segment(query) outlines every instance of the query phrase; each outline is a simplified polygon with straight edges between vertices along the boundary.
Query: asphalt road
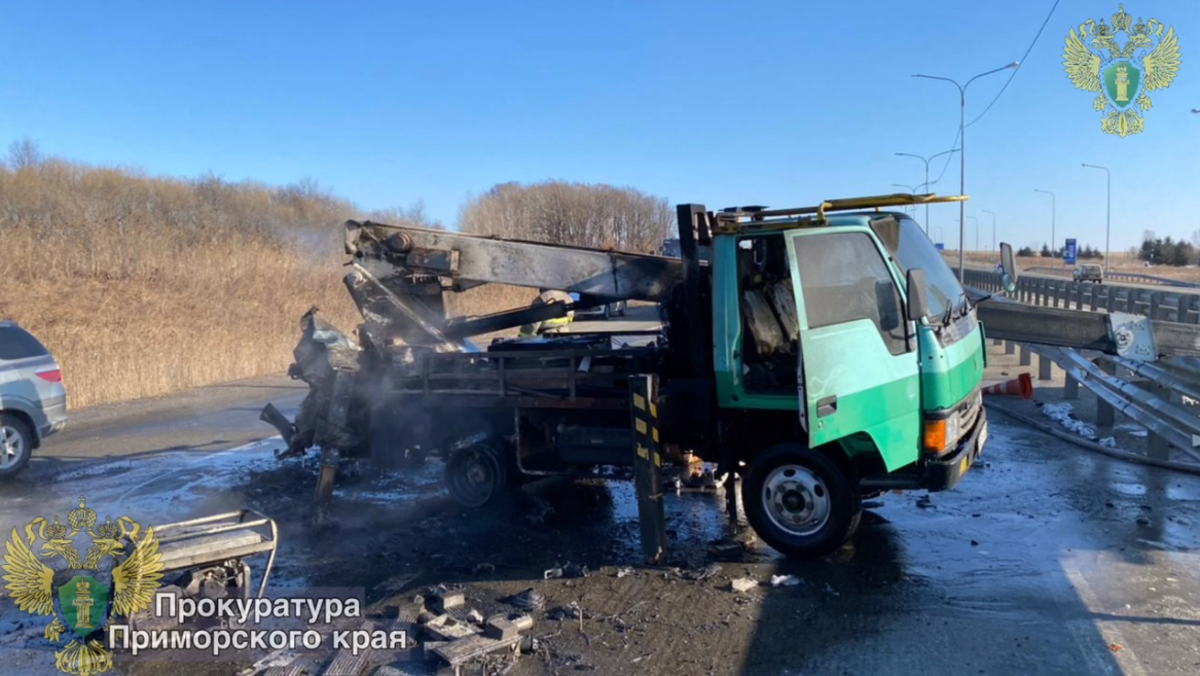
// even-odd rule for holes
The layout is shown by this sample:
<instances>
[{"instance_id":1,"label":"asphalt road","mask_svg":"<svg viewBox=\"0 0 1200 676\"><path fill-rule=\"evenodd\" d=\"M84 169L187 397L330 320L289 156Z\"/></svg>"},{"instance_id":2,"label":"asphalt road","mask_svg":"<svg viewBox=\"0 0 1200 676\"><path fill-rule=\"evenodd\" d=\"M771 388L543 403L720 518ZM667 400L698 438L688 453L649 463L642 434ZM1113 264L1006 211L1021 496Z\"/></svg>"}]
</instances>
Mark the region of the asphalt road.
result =
<instances>
[{"instance_id":1,"label":"asphalt road","mask_svg":"<svg viewBox=\"0 0 1200 676\"><path fill-rule=\"evenodd\" d=\"M1180 293L1196 293L1199 289L1188 287L1179 287L1157 284L1140 283L1111 278L1104 283L1116 286ZM1019 273L1024 276L1070 281L1074 278L1068 275L1053 274L1041 271L1029 271L1022 269ZM969 270L977 270L994 271L995 263L989 263L966 261L964 266ZM952 255L947 257L947 262L953 269L957 271L957 257ZM1154 274L1153 269L1146 269L1145 274ZM1063 268L1071 271L1070 267ZM1054 267L1049 264L1045 267Z\"/></svg>"},{"instance_id":2,"label":"asphalt road","mask_svg":"<svg viewBox=\"0 0 1200 676\"><path fill-rule=\"evenodd\" d=\"M308 386L285 377L273 376L199 388L173 396L109 405L101 405L70 412L67 428L48 438L34 454L26 471L14 478L13 482L36 483L75 462L108 458L136 458L168 453L221 451L274 435L274 429L257 419L265 403L272 402L290 416L306 394Z\"/></svg>"}]
</instances>

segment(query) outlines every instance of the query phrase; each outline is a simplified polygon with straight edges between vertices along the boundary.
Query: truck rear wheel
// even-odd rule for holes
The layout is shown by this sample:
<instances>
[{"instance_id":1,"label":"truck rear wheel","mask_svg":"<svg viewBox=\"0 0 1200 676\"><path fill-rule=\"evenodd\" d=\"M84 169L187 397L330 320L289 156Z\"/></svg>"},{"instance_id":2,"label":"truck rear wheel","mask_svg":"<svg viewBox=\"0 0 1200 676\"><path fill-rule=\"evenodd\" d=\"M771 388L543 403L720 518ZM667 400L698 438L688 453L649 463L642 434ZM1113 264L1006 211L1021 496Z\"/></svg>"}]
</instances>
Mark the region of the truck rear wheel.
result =
<instances>
[{"instance_id":1,"label":"truck rear wheel","mask_svg":"<svg viewBox=\"0 0 1200 676\"><path fill-rule=\"evenodd\" d=\"M755 531L768 545L790 557L808 559L822 557L835 551L852 536L861 518L861 501L852 479L827 455L796 444L782 444L769 449L753 460L745 477L742 492L743 507L748 520Z\"/></svg>"},{"instance_id":2,"label":"truck rear wheel","mask_svg":"<svg viewBox=\"0 0 1200 676\"><path fill-rule=\"evenodd\" d=\"M501 444L493 441L486 441L456 449L450 456L444 469L444 481L452 497L463 506L475 508L494 503L508 493L511 485L512 474L509 469L509 461Z\"/></svg>"}]
</instances>

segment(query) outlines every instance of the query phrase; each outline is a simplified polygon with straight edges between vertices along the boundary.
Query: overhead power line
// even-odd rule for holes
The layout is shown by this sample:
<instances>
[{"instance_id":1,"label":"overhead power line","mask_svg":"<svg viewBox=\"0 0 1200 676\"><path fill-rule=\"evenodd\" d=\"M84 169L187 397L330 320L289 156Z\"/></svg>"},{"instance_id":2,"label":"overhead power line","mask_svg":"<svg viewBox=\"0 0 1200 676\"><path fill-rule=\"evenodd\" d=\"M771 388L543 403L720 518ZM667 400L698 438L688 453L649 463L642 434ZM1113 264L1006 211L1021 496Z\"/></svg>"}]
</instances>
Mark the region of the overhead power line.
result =
<instances>
[{"instance_id":1,"label":"overhead power line","mask_svg":"<svg viewBox=\"0 0 1200 676\"><path fill-rule=\"evenodd\" d=\"M1019 63L1025 64L1028 56L1033 49L1055 11L1061 0L1055 0L1054 4L1030 45L1022 57ZM980 115L966 125L968 127L979 121L992 107L996 103L1020 70L1020 67L1011 73L1009 77L993 99L983 111Z\"/></svg>"}]
</instances>

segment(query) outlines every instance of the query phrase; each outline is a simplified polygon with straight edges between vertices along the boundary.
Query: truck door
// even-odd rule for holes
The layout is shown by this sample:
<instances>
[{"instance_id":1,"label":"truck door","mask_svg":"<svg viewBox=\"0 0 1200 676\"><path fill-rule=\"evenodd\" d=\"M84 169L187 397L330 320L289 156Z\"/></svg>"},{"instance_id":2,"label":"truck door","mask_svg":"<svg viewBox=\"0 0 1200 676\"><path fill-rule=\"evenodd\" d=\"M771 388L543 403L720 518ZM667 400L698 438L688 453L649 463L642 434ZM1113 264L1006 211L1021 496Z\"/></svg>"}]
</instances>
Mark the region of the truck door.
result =
<instances>
[{"instance_id":1,"label":"truck door","mask_svg":"<svg viewBox=\"0 0 1200 676\"><path fill-rule=\"evenodd\" d=\"M810 447L814 447L858 433L870 435L890 472L918 458L920 425L919 368L916 340L907 340L908 325L899 286L876 239L864 229L840 231L801 231L789 234L789 255L798 315L803 359L799 376L802 381L801 404L805 409Z\"/></svg>"}]
</instances>

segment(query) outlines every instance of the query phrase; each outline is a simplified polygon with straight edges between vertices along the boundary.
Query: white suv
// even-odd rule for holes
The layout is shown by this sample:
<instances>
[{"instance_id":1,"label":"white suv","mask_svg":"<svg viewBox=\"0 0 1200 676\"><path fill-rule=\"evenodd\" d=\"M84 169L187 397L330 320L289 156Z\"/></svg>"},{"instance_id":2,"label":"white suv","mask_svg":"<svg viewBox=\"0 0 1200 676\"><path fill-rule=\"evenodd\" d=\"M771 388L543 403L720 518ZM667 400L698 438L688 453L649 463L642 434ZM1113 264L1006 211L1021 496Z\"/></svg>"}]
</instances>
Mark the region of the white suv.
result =
<instances>
[{"instance_id":1,"label":"white suv","mask_svg":"<svg viewBox=\"0 0 1200 676\"><path fill-rule=\"evenodd\" d=\"M0 478L18 473L28 462L33 450L39 447L44 438L60 430L66 423L67 399L59 365L46 348L32 335L14 322L0 320Z\"/></svg>"}]
</instances>

